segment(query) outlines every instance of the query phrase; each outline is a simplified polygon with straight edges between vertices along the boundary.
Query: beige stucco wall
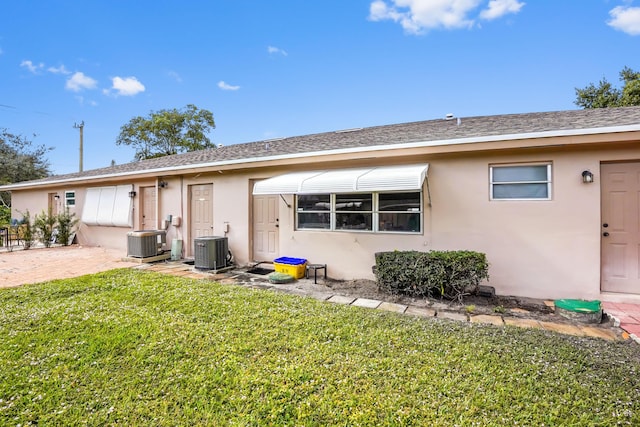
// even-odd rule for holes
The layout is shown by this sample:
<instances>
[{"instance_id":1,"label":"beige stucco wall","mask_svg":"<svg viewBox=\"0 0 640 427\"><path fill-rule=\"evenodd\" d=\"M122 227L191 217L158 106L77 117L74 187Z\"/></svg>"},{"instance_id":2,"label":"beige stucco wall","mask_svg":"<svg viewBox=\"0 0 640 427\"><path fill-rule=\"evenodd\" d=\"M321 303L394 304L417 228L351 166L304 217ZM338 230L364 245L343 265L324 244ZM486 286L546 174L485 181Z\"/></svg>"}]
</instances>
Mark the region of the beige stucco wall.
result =
<instances>
[{"instance_id":1,"label":"beige stucco wall","mask_svg":"<svg viewBox=\"0 0 640 427\"><path fill-rule=\"evenodd\" d=\"M181 233L185 246L185 255L193 258L193 237L191 233L191 226L192 214L189 204L189 186L203 184L213 184L213 228L210 235L215 236L224 236L228 237L230 251L241 265L247 264L249 259L249 207L250 199L249 180L250 176L243 173L224 172L224 173L215 172L207 174L197 174L193 177L186 176L182 182L182 188L185 208Z\"/></svg>"},{"instance_id":2,"label":"beige stucco wall","mask_svg":"<svg viewBox=\"0 0 640 427\"><path fill-rule=\"evenodd\" d=\"M589 159L588 155L577 153L546 154L496 156L438 162L432 169L433 206L431 220L433 235L430 247L437 249L469 249L486 253L490 264L490 282L500 294L547 298L575 297L579 296L590 298L599 295L599 185L584 185L580 173L585 169L598 170L598 162ZM552 161L552 201L525 201L489 200L489 164L519 163L525 161Z\"/></svg>"},{"instance_id":3,"label":"beige stucco wall","mask_svg":"<svg viewBox=\"0 0 640 427\"><path fill-rule=\"evenodd\" d=\"M596 149L556 147L451 154L410 152L411 157L373 156L369 159L349 160L347 155L313 163L309 159L293 164L263 168L195 172L187 174L161 177L169 186L157 190L158 227L168 215L182 217L181 225L167 227L168 250L172 239L184 240L184 256L193 257L188 186L198 184L213 184L213 227L211 235L227 236L237 265L252 264L251 219L251 181L301 169L312 170L339 167L404 163L430 163L429 180L432 206L428 206L428 195L424 186L424 217L423 232L419 234L379 234L356 232L295 231L294 196L288 195L279 200L279 255L306 258L312 263L327 263L329 276L336 279L374 278L371 271L375 252L390 250L474 250L486 253L491 266L489 284L495 287L498 294L546 298L602 298L600 291L600 162L640 159L640 150L633 145L613 145ZM489 201L489 165L549 161L553 166L552 201ZM134 199L134 227L91 227L81 224L78 233L79 243L116 248L126 255L126 232L140 229L139 185L157 185L158 178L112 183L107 182L91 186L133 184L139 195ZM85 189L77 185L34 191L13 191L14 217L21 217L16 211L29 209L32 215L47 207L47 193L59 191L62 203L65 190L76 190L76 206L71 210L81 217ZM586 168L595 173L595 184L583 184L580 174Z\"/></svg>"},{"instance_id":4,"label":"beige stucco wall","mask_svg":"<svg viewBox=\"0 0 640 427\"><path fill-rule=\"evenodd\" d=\"M371 271L375 252L389 250L473 250L486 253L491 266L489 284L495 287L498 294L545 298L600 298L600 199L599 166L601 161L634 160L640 158L636 149L614 151L550 151L543 153L500 154L431 158L414 157L414 162L424 161L430 163L429 176L432 206L424 208L424 231L423 235L312 231L293 231L295 211L280 202L280 255L306 258L313 263L327 263L330 276L337 279L374 278ZM552 162L552 201L489 201L489 164ZM581 174L586 168L595 173L595 184L583 184ZM288 203L293 205L293 197L288 196Z\"/></svg>"}]
</instances>

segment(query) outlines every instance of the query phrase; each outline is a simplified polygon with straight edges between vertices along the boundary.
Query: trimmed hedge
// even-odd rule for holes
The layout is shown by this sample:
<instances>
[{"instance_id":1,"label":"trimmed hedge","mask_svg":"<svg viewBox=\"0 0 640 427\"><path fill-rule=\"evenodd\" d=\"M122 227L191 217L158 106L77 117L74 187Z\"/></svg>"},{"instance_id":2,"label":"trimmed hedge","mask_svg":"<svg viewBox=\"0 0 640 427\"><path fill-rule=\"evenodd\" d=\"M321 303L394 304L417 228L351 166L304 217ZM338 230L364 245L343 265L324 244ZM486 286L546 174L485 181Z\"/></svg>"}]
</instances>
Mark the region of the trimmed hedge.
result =
<instances>
[{"instance_id":1,"label":"trimmed hedge","mask_svg":"<svg viewBox=\"0 0 640 427\"><path fill-rule=\"evenodd\" d=\"M432 251L428 252L410 251L376 252L376 277L379 290L391 294L402 294L423 297L440 297L448 299L462 299L465 295L475 294L482 279L488 279L488 264L485 253L469 251Z\"/></svg>"}]
</instances>

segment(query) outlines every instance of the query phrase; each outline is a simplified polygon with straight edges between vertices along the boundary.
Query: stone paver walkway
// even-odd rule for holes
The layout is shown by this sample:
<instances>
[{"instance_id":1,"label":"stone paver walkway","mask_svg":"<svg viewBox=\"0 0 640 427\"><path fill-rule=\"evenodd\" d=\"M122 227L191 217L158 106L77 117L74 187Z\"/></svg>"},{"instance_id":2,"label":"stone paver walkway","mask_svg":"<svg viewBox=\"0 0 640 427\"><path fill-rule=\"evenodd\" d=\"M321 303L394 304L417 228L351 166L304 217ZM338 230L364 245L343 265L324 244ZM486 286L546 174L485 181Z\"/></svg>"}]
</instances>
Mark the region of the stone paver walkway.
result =
<instances>
[{"instance_id":1,"label":"stone paver walkway","mask_svg":"<svg viewBox=\"0 0 640 427\"><path fill-rule=\"evenodd\" d=\"M631 337L640 342L640 304L631 304L619 303L603 302L603 310L615 319L616 326L618 326L627 332Z\"/></svg>"},{"instance_id":2,"label":"stone paver walkway","mask_svg":"<svg viewBox=\"0 0 640 427\"><path fill-rule=\"evenodd\" d=\"M35 248L27 250L20 249L9 252L5 249L0 252L0 288L13 287L25 284L67 278L96 273L113 269L136 266L140 264L123 261L121 251L97 247L85 247L73 245L67 247Z\"/></svg>"},{"instance_id":3,"label":"stone paver walkway","mask_svg":"<svg viewBox=\"0 0 640 427\"><path fill-rule=\"evenodd\" d=\"M134 267L182 277L213 280L223 283L236 283L264 289L271 289L311 297L319 300L369 309L376 309L422 317L490 324L500 326L510 326L541 329L578 336L585 336L610 340L633 339L640 344L640 304L603 303L604 311L615 319L615 328L596 325L585 325L567 322L543 321L524 317L466 313L450 311L445 304L434 304L429 307L406 305L385 301L336 294L333 290L321 284L314 284L312 280L302 279L292 285L278 285L269 283L264 275L246 280L247 274L240 274L234 271L218 274L196 270L192 266L179 262L162 262L154 264L144 264L124 261L121 251L97 247L85 247L74 245L69 247L39 248L9 252L0 248L0 288L80 276L118 268ZM511 311L517 313L517 309Z\"/></svg>"}]
</instances>

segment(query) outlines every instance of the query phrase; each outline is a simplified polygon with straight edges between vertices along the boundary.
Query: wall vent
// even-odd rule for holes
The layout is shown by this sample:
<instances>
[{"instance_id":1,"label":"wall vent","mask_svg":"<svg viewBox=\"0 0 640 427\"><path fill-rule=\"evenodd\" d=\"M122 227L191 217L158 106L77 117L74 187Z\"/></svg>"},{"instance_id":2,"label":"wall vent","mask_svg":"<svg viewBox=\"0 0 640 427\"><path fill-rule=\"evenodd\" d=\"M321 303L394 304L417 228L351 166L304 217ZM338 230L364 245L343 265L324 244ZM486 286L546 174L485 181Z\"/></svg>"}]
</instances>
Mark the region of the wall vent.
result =
<instances>
[{"instance_id":1,"label":"wall vent","mask_svg":"<svg viewBox=\"0 0 640 427\"><path fill-rule=\"evenodd\" d=\"M228 237L212 236L203 236L194 239L195 268L200 269L211 269L216 270L227 267L226 263L228 251Z\"/></svg>"}]
</instances>

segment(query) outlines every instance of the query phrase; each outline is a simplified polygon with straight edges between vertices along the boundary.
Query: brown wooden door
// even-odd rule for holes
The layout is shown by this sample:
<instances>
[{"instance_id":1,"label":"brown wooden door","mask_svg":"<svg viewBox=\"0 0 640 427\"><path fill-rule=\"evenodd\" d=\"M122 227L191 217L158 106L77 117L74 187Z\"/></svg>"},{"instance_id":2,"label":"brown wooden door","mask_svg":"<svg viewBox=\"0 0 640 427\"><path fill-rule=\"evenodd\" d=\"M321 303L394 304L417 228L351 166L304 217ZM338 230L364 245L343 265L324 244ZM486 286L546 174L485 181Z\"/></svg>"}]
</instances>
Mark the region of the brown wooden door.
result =
<instances>
[{"instance_id":1,"label":"brown wooden door","mask_svg":"<svg viewBox=\"0 0 640 427\"><path fill-rule=\"evenodd\" d=\"M193 249L194 239L203 236L213 236L213 184L201 184L199 185L193 185L189 186L190 213L190 239L188 247L188 253L193 255Z\"/></svg>"},{"instance_id":2,"label":"brown wooden door","mask_svg":"<svg viewBox=\"0 0 640 427\"><path fill-rule=\"evenodd\" d=\"M140 200L141 204L140 209L141 214L140 223L142 230L153 230L157 229L157 216L156 212L157 198L157 191L155 186L140 187L142 195Z\"/></svg>"},{"instance_id":3,"label":"brown wooden door","mask_svg":"<svg viewBox=\"0 0 640 427\"><path fill-rule=\"evenodd\" d=\"M254 261L272 261L278 257L278 229L279 225L278 210L278 196L274 195L253 196L253 257Z\"/></svg>"},{"instance_id":4,"label":"brown wooden door","mask_svg":"<svg viewBox=\"0 0 640 427\"><path fill-rule=\"evenodd\" d=\"M602 206L601 242L602 266L601 290L607 292L632 293L640 293L640 190L640 162L626 163L605 164L601 166Z\"/></svg>"},{"instance_id":5,"label":"brown wooden door","mask_svg":"<svg viewBox=\"0 0 640 427\"><path fill-rule=\"evenodd\" d=\"M52 216L57 216L59 211L58 206L59 206L59 202L60 196L59 198L58 193L48 193L48 213Z\"/></svg>"}]
</instances>

